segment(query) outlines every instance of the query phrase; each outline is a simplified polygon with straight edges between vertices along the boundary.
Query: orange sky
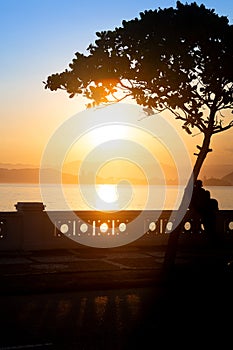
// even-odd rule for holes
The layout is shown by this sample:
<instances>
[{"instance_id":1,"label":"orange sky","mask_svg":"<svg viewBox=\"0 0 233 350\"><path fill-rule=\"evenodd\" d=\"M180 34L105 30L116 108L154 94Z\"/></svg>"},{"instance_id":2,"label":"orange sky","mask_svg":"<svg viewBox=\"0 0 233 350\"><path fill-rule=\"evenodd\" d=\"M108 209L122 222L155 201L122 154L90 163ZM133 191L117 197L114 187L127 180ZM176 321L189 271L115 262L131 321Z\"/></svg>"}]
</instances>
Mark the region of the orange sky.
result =
<instances>
[{"instance_id":1,"label":"orange sky","mask_svg":"<svg viewBox=\"0 0 233 350\"><path fill-rule=\"evenodd\" d=\"M70 100L67 95L62 91L54 93L42 89L41 93L31 97L23 105L21 100L21 107L17 111L13 110L14 105L11 106L12 114L9 114L9 106L8 109L8 123L4 125L0 142L0 147L2 149L0 163L15 163L30 164L34 166L39 166L44 148L48 141L60 124L70 117L81 111L85 110L85 103L83 99L79 97ZM218 164L219 166L227 164L233 164L233 128L225 132L213 136L212 143L213 152L209 153L205 164L205 168L209 165ZM198 134L198 129L195 137L188 135L182 130L180 121L174 120L173 116L167 115L168 120L171 122L179 133L189 151L193 163L196 158L192 153L197 152L196 145L201 143L202 135ZM71 156L68 161L76 160L81 154L76 153L73 160ZM17 118L13 115L17 112ZM207 173L208 176L212 175Z\"/></svg>"},{"instance_id":2,"label":"orange sky","mask_svg":"<svg viewBox=\"0 0 233 350\"><path fill-rule=\"evenodd\" d=\"M112 3L107 6L105 2L92 2L92 10L90 14L90 4L85 2L80 6L69 0L59 3L52 1L48 2L34 1L33 3L24 0L20 1L1 2L0 22L2 37L1 68L1 83L0 87L1 111L0 163L27 164L34 166L39 166L44 148L58 126L73 115L85 109L85 101L81 97L70 99L66 93L62 91L52 92L44 89L43 81L51 74L64 70L72 60L76 51L84 52L88 45L95 40L95 32L120 26L123 19L130 19L136 17L143 10L160 6L174 6L177 1L168 1L155 4L152 0L128 2L119 1ZM212 144L213 152L209 154L203 170L210 165L218 165L218 170L226 164L233 165L233 128L228 131L213 137ZM202 136L200 135L193 137L185 133L181 128L181 123L172 117L168 117L180 134L190 152L190 156L194 162L193 154L196 150L195 145L200 143ZM227 8L227 4L223 2L214 4L217 12L227 15L232 7ZM210 171L206 175L211 176Z\"/></svg>"}]
</instances>

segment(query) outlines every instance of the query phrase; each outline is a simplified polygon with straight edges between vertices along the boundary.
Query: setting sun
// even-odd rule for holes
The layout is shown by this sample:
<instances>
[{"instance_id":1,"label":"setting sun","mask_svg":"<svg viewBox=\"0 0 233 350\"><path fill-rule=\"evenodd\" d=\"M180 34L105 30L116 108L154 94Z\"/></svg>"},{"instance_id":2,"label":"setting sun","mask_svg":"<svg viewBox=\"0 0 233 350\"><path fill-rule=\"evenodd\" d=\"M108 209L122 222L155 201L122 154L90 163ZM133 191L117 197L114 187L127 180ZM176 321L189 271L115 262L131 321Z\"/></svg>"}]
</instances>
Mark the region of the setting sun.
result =
<instances>
[{"instance_id":1,"label":"setting sun","mask_svg":"<svg viewBox=\"0 0 233 350\"><path fill-rule=\"evenodd\" d=\"M88 139L89 143L91 143L92 146L96 146L102 143L113 140L119 139L123 139L129 137L131 132L128 126L126 125L113 124L109 125L104 125L94 129L95 130L91 130L89 134L87 134Z\"/></svg>"},{"instance_id":2,"label":"setting sun","mask_svg":"<svg viewBox=\"0 0 233 350\"><path fill-rule=\"evenodd\" d=\"M108 152L110 159L106 159L99 167L103 167L105 162L118 159L127 159L138 165L142 169L144 169L144 163L149 156L151 157L150 162L157 162L161 168L165 162L172 167L174 166L174 161L170 151L161 141L160 134L161 128L159 124L155 135L153 133L153 126L158 120L159 116L147 118L141 112L141 108L128 104L121 104L116 106L112 106L84 112L82 116L77 115L77 125L79 128L78 120L85 120L85 124L77 133L77 138L71 143L69 148L66 153L65 159L63 163L63 171L65 171L68 163L73 162L78 160L82 162L86 160L95 162ZM90 159L90 153L93 153L93 159ZM133 170L131 175L135 175Z\"/></svg>"}]
</instances>

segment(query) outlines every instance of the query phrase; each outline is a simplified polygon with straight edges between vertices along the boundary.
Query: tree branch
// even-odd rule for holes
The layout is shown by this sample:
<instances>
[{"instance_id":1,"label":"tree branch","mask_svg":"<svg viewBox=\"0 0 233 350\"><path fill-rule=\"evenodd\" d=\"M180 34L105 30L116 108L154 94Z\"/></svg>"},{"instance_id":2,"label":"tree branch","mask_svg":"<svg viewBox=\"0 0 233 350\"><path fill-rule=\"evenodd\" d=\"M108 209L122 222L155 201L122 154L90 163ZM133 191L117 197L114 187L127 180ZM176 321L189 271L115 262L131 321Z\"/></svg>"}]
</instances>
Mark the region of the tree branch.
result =
<instances>
[{"instance_id":1,"label":"tree branch","mask_svg":"<svg viewBox=\"0 0 233 350\"><path fill-rule=\"evenodd\" d=\"M224 131L225 131L231 128L232 126L233 128L233 119L229 124L224 127L223 127L220 125L218 125L218 126L214 128L213 133L214 134Z\"/></svg>"}]
</instances>

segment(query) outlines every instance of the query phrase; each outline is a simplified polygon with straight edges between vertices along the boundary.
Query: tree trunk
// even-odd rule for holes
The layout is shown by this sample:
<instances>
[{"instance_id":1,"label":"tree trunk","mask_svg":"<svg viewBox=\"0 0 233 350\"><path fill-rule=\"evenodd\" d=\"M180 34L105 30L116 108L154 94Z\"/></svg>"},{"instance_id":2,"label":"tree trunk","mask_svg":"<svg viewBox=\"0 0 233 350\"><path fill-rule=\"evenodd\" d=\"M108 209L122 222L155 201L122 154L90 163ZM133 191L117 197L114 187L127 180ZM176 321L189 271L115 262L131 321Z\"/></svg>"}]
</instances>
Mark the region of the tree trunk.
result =
<instances>
[{"instance_id":1,"label":"tree trunk","mask_svg":"<svg viewBox=\"0 0 233 350\"><path fill-rule=\"evenodd\" d=\"M178 220L180 220L179 212L185 212L184 216L183 218L169 235L168 243L166 249L163 267L164 273L165 271L165 276L169 275L173 272L178 244L179 236L185 222L185 218L187 217L188 213L187 209L193 189L193 184L197 179L200 172L202 166L207 155L210 150L209 148L212 134L211 132L206 132L203 141L202 145L199 149L200 151L198 155L191 175L187 185L185 189L183 197L177 213Z\"/></svg>"}]
</instances>

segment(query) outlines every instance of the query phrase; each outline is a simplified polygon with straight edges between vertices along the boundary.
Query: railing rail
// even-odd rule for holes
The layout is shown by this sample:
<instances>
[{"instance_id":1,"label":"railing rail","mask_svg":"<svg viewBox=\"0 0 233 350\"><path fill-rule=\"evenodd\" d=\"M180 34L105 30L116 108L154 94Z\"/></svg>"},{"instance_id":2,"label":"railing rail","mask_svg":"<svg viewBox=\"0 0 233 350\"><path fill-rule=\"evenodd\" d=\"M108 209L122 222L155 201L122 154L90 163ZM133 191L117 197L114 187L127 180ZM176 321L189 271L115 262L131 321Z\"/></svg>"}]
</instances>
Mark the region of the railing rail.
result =
<instances>
[{"instance_id":1,"label":"railing rail","mask_svg":"<svg viewBox=\"0 0 233 350\"><path fill-rule=\"evenodd\" d=\"M146 242L149 244L166 244L168 236L172 229L174 223L171 219L171 210L165 210L160 213L158 211L148 210L142 212L137 210L133 211L106 212L90 211L45 211L42 203L18 203L16 206L17 211L13 212L0 212L0 251L13 250L34 250L72 248L77 248L79 244L86 244L92 246L101 246L101 242L113 242L113 246L121 245L120 239L127 236L126 242L137 243L141 244ZM217 217L217 229L219 234L226 239L233 238L233 210L219 210ZM195 237L205 236L205 231L203 225L197 233L196 229L198 220L190 215L183 224L182 237L188 237L188 239L195 239ZM134 226L132 224L140 214L140 219ZM139 233L139 238L134 238L135 232Z\"/></svg>"}]
</instances>

